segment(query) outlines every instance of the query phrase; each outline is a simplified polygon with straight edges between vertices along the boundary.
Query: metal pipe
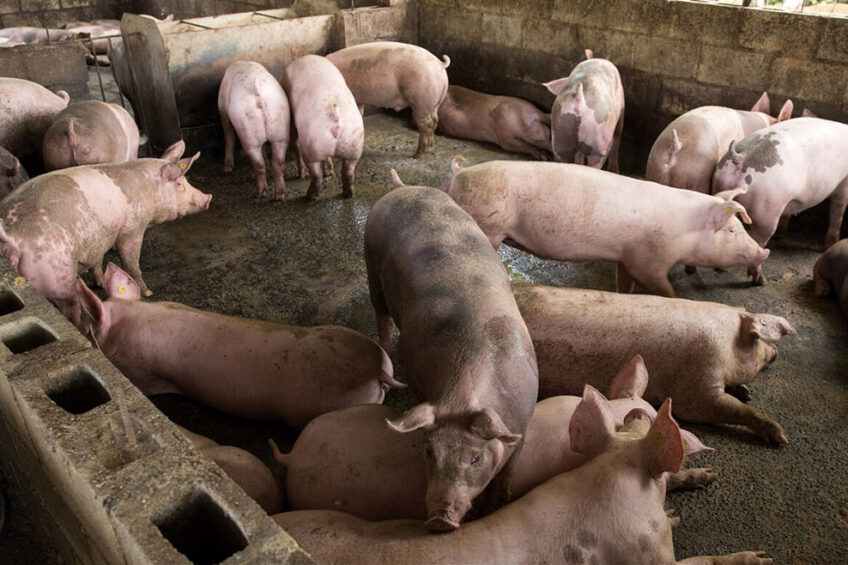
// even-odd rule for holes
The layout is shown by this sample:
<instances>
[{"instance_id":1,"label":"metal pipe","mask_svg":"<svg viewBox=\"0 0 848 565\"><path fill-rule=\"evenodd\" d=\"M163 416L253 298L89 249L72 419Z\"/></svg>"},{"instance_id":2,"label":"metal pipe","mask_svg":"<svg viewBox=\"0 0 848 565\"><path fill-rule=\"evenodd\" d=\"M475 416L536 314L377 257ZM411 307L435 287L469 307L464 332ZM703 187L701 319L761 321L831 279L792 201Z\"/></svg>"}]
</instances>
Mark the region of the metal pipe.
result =
<instances>
[{"instance_id":1,"label":"metal pipe","mask_svg":"<svg viewBox=\"0 0 848 565\"><path fill-rule=\"evenodd\" d=\"M89 35L89 40L92 56L94 61L94 65L98 80L102 101L106 103L106 98L101 75L99 69L99 62L97 58L96 50L94 44L94 38Z\"/></svg>"}]
</instances>

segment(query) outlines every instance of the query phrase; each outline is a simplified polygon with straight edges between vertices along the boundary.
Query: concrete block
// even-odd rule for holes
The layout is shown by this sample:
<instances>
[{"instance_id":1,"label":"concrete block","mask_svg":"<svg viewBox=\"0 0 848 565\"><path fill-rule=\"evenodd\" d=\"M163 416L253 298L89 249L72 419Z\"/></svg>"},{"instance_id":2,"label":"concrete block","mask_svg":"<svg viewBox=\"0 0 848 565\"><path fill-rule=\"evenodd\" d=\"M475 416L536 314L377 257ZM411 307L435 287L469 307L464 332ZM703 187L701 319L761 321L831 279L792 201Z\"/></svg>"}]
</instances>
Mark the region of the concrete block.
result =
<instances>
[{"instance_id":1,"label":"concrete block","mask_svg":"<svg viewBox=\"0 0 848 565\"><path fill-rule=\"evenodd\" d=\"M60 8L60 0L22 0L22 10L29 12L34 12L48 10L56 10Z\"/></svg>"},{"instance_id":2,"label":"concrete block","mask_svg":"<svg viewBox=\"0 0 848 565\"><path fill-rule=\"evenodd\" d=\"M443 52L450 54L450 49L454 45L460 46L477 44L481 40L482 12L470 12L463 10L453 10L435 6L423 6L419 12L419 37L421 41L425 41L429 38L440 38L443 43Z\"/></svg>"},{"instance_id":3,"label":"concrete block","mask_svg":"<svg viewBox=\"0 0 848 565\"><path fill-rule=\"evenodd\" d=\"M535 0L531 2L517 2L513 0L463 0L461 3L462 8L471 11L478 11L491 14L497 14L507 16L526 18L550 18L553 0Z\"/></svg>"},{"instance_id":4,"label":"concrete block","mask_svg":"<svg viewBox=\"0 0 848 565\"><path fill-rule=\"evenodd\" d=\"M91 6L97 4L96 0L60 0L60 8L75 8Z\"/></svg>"},{"instance_id":5,"label":"concrete block","mask_svg":"<svg viewBox=\"0 0 848 565\"><path fill-rule=\"evenodd\" d=\"M579 47L576 41L576 26L568 25L543 19L528 19L523 22L521 34L521 48L544 54L555 54L567 57L577 58Z\"/></svg>"},{"instance_id":6,"label":"concrete block","mask_svg":"<svg viewBox=\"0 0 848 565\"><path fill-rule=\"evenodd\" d=\"M667 0L627 0L610 3L606 14L605 28L623 31L648 33L654 36L668 36L672 27L674 12Z\"/></svg>"},{"instance_id":7,"label":"concrete block","mask_svg":"<svg viewBox=\"0 0 848 565\"><path fill-rule=\"evenodd\" d=\"M38 27L42 25L41 14L29 12L20 12L18 13L11 13L0 16L0 22L4 28L26 26L33 26Z\"/></svg>"},{"instance_id":8,"label":"concrete block","mask_svg":"<svg viewBox=\"0 0 848 565\"><path fill-rule=\"evenodd\" d=\"M830 61L839 62L844 64L848 63L848 19L844 18L821 18L821 34L816 53L818 58Z\"/></svg>"},{"instance_id":9,"label":"concrete block","mask_svg":"<svg viewBox=\"0 0 848 565\"><path fill-rule=\"evenodd\" d=\"M602 28L606 27L607 10L611 9L612 3L604 0L554 0L551 15L551 19L567 23L585 25Z\"/></svg>"},{"instance_id":10,"label":"concrete block","mask_svg":"<svg viewBox=\"0 0 848 565\"><path fill-rule=\"evenodd\" d=\"M340 15L341 27L344 36L343 45L350 46L377 40L398 41L410 43L417 43L417 11L404 7L366 8L342 11Z\"/></svg>"},{"instance_id":11,"label":"concrete block","mask_svg":"<svg viewBox=\"0 0 848 565\"><path fill-rule=\"evenodd\" d=\"M735 46L742 26L742 14L736 7L714 4L702 4L686 2L672 2L670 4L675 14L674 19L669 31L669 36L677 39L696 40L700 43L716 45Z\"/></svg>"},{"instance_id":12,"label":"concrete block","mask_svg":"<svg viewBox=\"0 0 848 565\"><path fill-rule=\"evenodd\" d=\"M772 55L722 47L705 45L701 48L697 71L697 79L706 83L718 85L736 86L753 90L761 89L768 83L769 67Z\"/></svg>"},{"instance_id":13,"label":"concrete block","mask_svg":"<svg viewBox=\"0 0 848 565\"><path fill-rule=\"evenodd\" d=\"M698 61L701 48L698 43L685 40L654 38L642 40L635 35L632 41L633 47L633 57L629 64L635 69L660 75L684 78L694 77L698 69Z\"/></svg>"},{"instance_id":14,"label":"concrete block","mask_svg":"<svg viewBox=\"0 0 848 565\"><path fill-rule=\"evenodd\" d=\"M768 91L804 100L829 103L839 100L846 101L846 85L848 85L848 68L840 65L812 62L807 60L781 57L776 59L771 67L770 80L768 84Z\"/></svg>"},{"instance_id":15,"label":"concrete block","mask_svg":"<svg viewBox=\"0 0 848 565\"><path fill-rule=\"evenodd\" d=\"M15 13L20 11L20 5L19 0L0 0L0 14L4 14Z\"/></svg>"},{"instance_id":16,"label":"concrete block","mask_svg":"<svg viewBox=\"0 0 848 565\"><path fill-rule=\"evenodd\" d=\"M829 18L799 14L758 10L745 10L739 37L739 45L758 51L777 52L783 55L797 58L813 56L818 45L818 39L823 25ZM844 25L842 30L848 30Z\"/></svg>"},{"instance_id":17,"label":"concrete block","mask_svg":"<svg viewBox=\"0 0 848 565\"><path fill-rule=\"evenodd\" d=\"M27 72L22 59L20 57L18 48L0 48L0 76L18 78L26 78Z\"/></svg>"},{"instance_id":18,"label":"concrete block","mask_svg":"<svg viewBox=\"0 0 848 565\"><path fill-rule=\"evenodd\" d=\"M725 87L706 85L692 80L665 78L658 81L659 100L656 109L660 112L671 115L675 117L697 107L710 104L706 101L716 101L720 100Z\"/></svg>"},{"instance_id":19,"label":"concrete block","mask_svg":"<svg viewBox=\"0 0 848 565\"><path fill-rule=\"evenodd\" d=\"M484 13L482 17L482 27L483 41L487 43L494 43L508 47L516 47L520 45L522 41L522 18L518 17ZM526 18L525 22L530 21Z\"/></svg>"},{"instance_id":20,"label":"concrete block","mask_svg":"<svg viewBox=\"0 0 848 565\"><path fill-rule=\"evenodd\" d=\"M30 45L21 47L21 56L28 71L29 79L54 90L59 88L67 90L71 96L77 98L87 94L88 71L85 61L86 48L78 41L67 42L45 45Z\"/></svg>"}]
</instances>

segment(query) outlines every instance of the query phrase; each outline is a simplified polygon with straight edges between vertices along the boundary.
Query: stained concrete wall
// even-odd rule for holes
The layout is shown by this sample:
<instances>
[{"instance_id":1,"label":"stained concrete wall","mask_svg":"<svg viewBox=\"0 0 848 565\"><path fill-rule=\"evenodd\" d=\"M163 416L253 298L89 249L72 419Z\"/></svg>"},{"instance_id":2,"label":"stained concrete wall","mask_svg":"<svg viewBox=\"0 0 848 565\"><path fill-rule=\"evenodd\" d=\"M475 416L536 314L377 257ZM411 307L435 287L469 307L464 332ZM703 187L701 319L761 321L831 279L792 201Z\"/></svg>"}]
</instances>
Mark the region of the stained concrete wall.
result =
<instances>
[{"instance_id":1,"label":"stained concrete wall","mask_svg":"<svg viewBox=\"0 0 848 565\"><path fill-rule=\"evenodd\" d=\"M17 46L9 48L0 48L0 76L26 79L40 84L53 91L64 90L74 99L89 99L88 84L88 72L85 60L87 51L80 41L73 41L46 45L38 44Z\"/></svg>"},{"instance_id":2,"label":"stained concrete wall","mask_svg":"<svg viewBox=\"0 0 848 565\"><path fill-rule=\"evenodd\" d=\"M136 13L147 13L161 17L172 13L176 19L215 16L233 13L282 8L288 8L294 4L296 0L131 0L127 2L131 7L127 9ZM318 7L333 3L337 9L345 9L386 4L386 0L298 0L304 13L298 15L315 15L328 12L321 10L316 11Z\"/></svg>"},{"instance_id":3,"label":"stained concrete wall","mask_svg":"<svg viewBox=\"0 0 848 565\"><path fill-rule=\"evenodd\" d=\"M55 27L70 21L120 17L119 8L120 0L0 0L0 27L35 26Z\"/></svg>"},{"instance_id":4,"label":"stained concrete wall","mask_svg":"<svg viewBox=\"0 0 848 565\"><path fill-rule=\"evenodd\" d=\"M624 171L643 173L648 151L657 134L676 116L697 106L715 104L749 109L764 90L769 92L774 110L789 96L794 100L797 116L804 105L824 117L848 122L848 19L762 10L699 2L655 0L536 0L530 3L507 0L420 0L420 44L440 56L444 52L453 60L448 70L451 82L484 91L526 97L548 109L554 97L538 83L567 75L582 58L584 49L592 48L596 56L610 59L620 69L626 97L625 142L621 163Z\"/></svg>"}]
</instances>

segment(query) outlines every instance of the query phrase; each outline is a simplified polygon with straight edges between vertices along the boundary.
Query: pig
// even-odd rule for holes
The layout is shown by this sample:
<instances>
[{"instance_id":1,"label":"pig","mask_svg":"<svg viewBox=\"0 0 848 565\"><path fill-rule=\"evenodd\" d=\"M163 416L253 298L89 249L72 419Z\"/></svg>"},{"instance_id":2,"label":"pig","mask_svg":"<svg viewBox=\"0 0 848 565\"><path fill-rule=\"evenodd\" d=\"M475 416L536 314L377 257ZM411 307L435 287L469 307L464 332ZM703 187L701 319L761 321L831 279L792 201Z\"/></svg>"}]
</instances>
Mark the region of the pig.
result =
<instances>
[{"instance_id":1,"label":"pig","mask_svg":"<svg viewBox=\"0 0 848 565\"><path fill-rule=\"evenodd\" d=\"M587 59L576 65L569 76L542 84L556 97L551 112L552 149L555 161L588 165L600 169L609 156L609 171L619 173L618 157L624 119L624 94L619 73L614 64L605 59L595 59L591 50L585 50Z\"/></svg>"},{"instance_id":2,"label":"pig","mask_svg":"<svg viewBox=\"0 0 848 565\"><path fill-rule=\"evenodd\" d=\"M59 29L40 27L23 26L21 27L12 27L0 29L0 38L8 39L10 43L23 44L60 42L68 41L74 39L87 37L87 34L83 34L70 30Z\"/></svg>"},{"instance_id":3,"label":"pig","mask_svg":"<svg viewBox=\"0 0 848 565\"><path fill-rule=\"evenodd\" d=\"M40 175L21 185L0 203L0 251L29 283L54 303L71 322L80 324L79 297L76 286L79 268L92 269L98 285L103 283L102 260L105 252L115 246L121 260L146 296L153 294L144 283L138 263L145 229L151 224L157 224L207 209L212 198L193 187L184 176L199 154L181 160L185 145L180 140L168 148L160 159L139 159L125 163L74 167Z\"/></svg>"},{"instance_id":4,"label":"pig","mask_svg":"<svg viewBox=\"0 0 848 565\"><path fill-rule=\"evenodd\" d=\"M308 168L311 179L307 199L316 199L320 192L323 180L322 162L334 156L342 159L342 184L344 197L353 197L355 167L362 153L364 138L364 125L353 95L345 83L345 79L336 67L325 58L317 55L307 55L297 58L285 68L281 81L291 106L298 139L298 147Z\"/></svg>"},{"instance_id":5,"label":"pig","mask_svg":"<svg viewBox=\"0 0 848 565\"><path fill-rule=\"evenodd\" d=\"M177 426L181 433L192 442L195 448L217 464L233 481L269 515L281 512L284 507L284 501L283 492L275 477L268 467L258 458L251 453L238 447L221 445L207 437L190 431L180 426Z\"/></svg>"},{"instance_id":6,"label":"pig","mask_svg":"<svg viewBox=\"0 0 848 565\"><path fill-rule=\"evenodd\" d=\"M44 135L54 119L68 104L70 98L66 91L60 90L55 93L36 83L21 79L0 77L0 145L16 156L21 159L40 153Z\"/></svg>"},{"instance_id":7,"label":"pig","mask_svg":"<svg viewBox=\"0 0 848 565\"><path fill-rule=\"evenodd\" d=\"M848 239L843 239L833 245L819 257L813 271L815 296L819 298L827 296L833 291L837 294L842 314L848 319Z\"/></svg>"},{"instance_id":8,"label":"pig","mask_svg":"<svg viewBox=\"0 0 848 565\"><path fill-rule=\"evenodd\" d=\"M524 99L508 96L497 96L476 91L450 84L446 100L438 108L438 128L442 133L455 137L493 143L508 151L528 154L539 160L548 160L552 151L551 144L550 115L543 112L530 102Z\"/></svg>"},{"instance_id":9,"label":"pig","mask_svg":"<svg viewBox=\"0 0 848 565\"><path fill-rule=\"evenodd\" d=\"M698 191L706 194L710 193L713 173L730 142L741 139L757 130L790 118L793 110L793 103L789 99L782 107L777 118L769 116L770 103L768 95L765 91L749 112L718 106L702 106L689 111L676 118L662 131L653 145L648 158L645 179L669 186Z\"/></svg>"},{"instance_id":10,"label":"pig","mask_svg":"<svg viewBox=\"0 0 848 565\"><path fill-rule=\"evenodd\" d=\"M211 407L236 416L260 420L279 420L298 429L323 413L359 404L382 403L387 390L404 386L393 378L392 364L385 352L372 340L356 331L339 326L296 327L206 312L171 302L140 302L140 288L131 277L110 262L106 274L107 301L103 302L80 280L77 285L88 322L79 329L146 395L169 393L183 394Z\"/></svg>"},{"instance_id":11,"label":"pig","mask_svg":"<svg viewBox=\"0 0 848 565\"><path fill-rule=\"evenodd\" d=\"M425 506L426 475L420 462L423 457L424 432L420 430L407 434L393 433L383 420L397 418L397 412L384 405L365 405L328 413L310 422L298 438L289 454L281 454L271 439L275 459L285 466L287 497L293 510L323 509L344 511L370 521L407 518L422 519L426 517ZM515 499L551 478L585 463L585 457L569 449L568 423L581 398L574 396L559 396L546 399L536 405L512 480L511 491ZM623 425L624 416L634 408L644 409L653 418L657 414L650 405L639 397L648 381L644 364L638 355L615 376L611 388L616 399L611 401L617 427ZM710 469L693 469L671 479L675 486L704 487L717 477ZM705 447L690 433L687 438L691 453Z\"/></svg>"},{"instance_id":12,"label":"pig","mask_svg":"<svg viewBox=\"0 0 848 565\"><path fill-rule=\"evenodd\" d=\"M740 191L734 198L747 209L752 221L751 236L760 246L765 246L775 231L781 216L795 215L830 198L830 214L824 247L829 247L839 240L843 217L848 201L848 161L840 157L842 148L848 148L848 125L833 121L811 117L802 117L778 123L757 131L737 142L732 142L717 166L713 177L712 188L714 192L742 186L747 187L747 191ZM767 284L761 265L749 267L749 273L757 285Z\"/></svg>"},{"instance_id":13,"label":"pig","mask_svg":"<svg viewBox=\"0 0 848 565\"><path fill-rule=\"evenodd\" d=\"M588 462L572 471L554 477L503 508L448 535L428 536L415 520L368 522L343 512L323 510L286 512L272 518L319 563L384 563L388 564L445 563L588 563L610 565L676 564L672 536L672 523L664 509L666 491L665 472L678 472L684 457L683 439L671 413L669 399L653 421L638 409L629 414L622 429L618 431L607 399L588 386L569 424L570 448L586 457ZM718 557L696 557L678 562L691 565L708 563L765 565L773 562L761 552L744 552Z\"/></svg>"},{"instance_id":14,"label":"pig","mask_svg":"<svg viewBox=\"0 0 848 565\"><path fill-rule=\"evenodd\" d=\"M0 147L0 200L8 194L15 188L30 178L18 159L3 147Z\"/></svg>"},{"instance_id":15,"label":"pig","mask_svg":"<svg viewBox=\"0 0 848 565\"><path fill-rule=\"evenodd\" d=\"M514 283L513 289L518 306L530 332L538 359L540 375L540 397L578 393L585 383L606 389L611 371L639 352L652 375L643 398L655 406L668 397L673 399L677 415L687 421L745 425L770 444L788 443L781 425L743 402L750 399L746 384L779 355L776 346L767 342L797 333L784 317L749 312L717 303L637 295L629 296L600 291L560 288Z\"/></svg>"},{"instance_id":16,"label":"pig","mask_svg":"<svg viewBox=\"0 0 848 565\"><path fill-rule=\"evenodd\" d=\"M328 59L340 70L357 103L361 105L367 104L399 111L410 106L412 110L412 118L419 131L418 145L413 157L420 158L432 144L439 119L438 110L448 93L448 78L446 69L450 64L450 58L444 54L442 61L425 49L411 44L387 41L379 41L347 47L327 55Z\"/></svg>"},{"instance_id":17,"label":"pig","mask_svg":"<svg viewBox=\"0 0 848 565\"><path fill-rule=\"evenodd\" d=\"M225 139L225 173L234 169L234 149L236 133L252 164L258 191L258 198L265 198L267 191L265 160L263 149L266 142L271 145L271 164L274 180L274 200L285 199L285 188L284 171L286 152L289 143L291 114L287 97L280 84L266 68L259 63L248 61L239 61L231 64L225 72L219 89L218 106Z\"/></svg>"},{"instance_id":18,"label":"pig","mask_svg":"<svg viewBox=\"0 0 848 565\"><path fill-rule=\"evenodd\" d=\"M537 369L531 341L510 290L509 278L501 260L472 219L443 192L434 188L402 185L385 195L373 205L365 225L365 259L371 301L375 311L381 345L388 350L395 323L401 332L397 343L398 359L408 379L424 401L388 423L391 428L404 434L423 429L427 484L426 492L427 528L436 531L456 529L478 494L475 510L484 514L509 499L509 484L537 396ZM402 184L393 169L394 184Z\"/></svg>"},{"instance_id":19,"label":"pig","mask_svg":"<svg viewBox=\"0 0 848 565\"><path fill-rule=\"evenodd\" d=\"M675 263L721 268L737 265L760 265L769 254L748 236L736 214L748 221L744 207L731 199L738 193L732 190L713 196L682 190L573 164L508 161L492 161L460 169L456 157L452 166L453 178L442 188L475 219L494 247L505 240L544 259L571 260L605 259L618 262L617 287L620 292L631 292L635 281L651 292L672 298L675 294L667 273Z\"/></svg>"},{"instance_id":20,"label":"pig","mask_svg":"<svg viewBox=\"0 0 848 565\"><path fill-rule=\"evenodd\" d=\"M121 163L137 158L140 143L147 140L141 137L137 126L131 115L123 108L116 104L92 100L86 100L71 103L59 113L44 135L42 154L46 170L50 171L80 165L89 165L111 163Z\"/></svg>"}]
</instances>

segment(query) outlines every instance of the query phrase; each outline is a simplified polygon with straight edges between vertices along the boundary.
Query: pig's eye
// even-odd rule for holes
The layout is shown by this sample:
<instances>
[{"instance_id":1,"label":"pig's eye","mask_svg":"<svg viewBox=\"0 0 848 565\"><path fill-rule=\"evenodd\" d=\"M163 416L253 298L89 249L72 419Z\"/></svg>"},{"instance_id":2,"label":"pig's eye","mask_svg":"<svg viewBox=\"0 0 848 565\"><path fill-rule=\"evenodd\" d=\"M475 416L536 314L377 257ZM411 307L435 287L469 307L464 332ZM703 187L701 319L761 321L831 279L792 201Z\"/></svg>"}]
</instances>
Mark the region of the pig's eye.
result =
<instances>
[{"instance_id":1,"label":"pig's eye","mask_svg":"<svg viewBox=\"0 0 848 565\"><path fill-rule=\"evenodd\" d=\"M476 454L472 456L471 461L471 465L475 465L479 462L481 458L480 454Z\"/></svg>"}]
</instances>

